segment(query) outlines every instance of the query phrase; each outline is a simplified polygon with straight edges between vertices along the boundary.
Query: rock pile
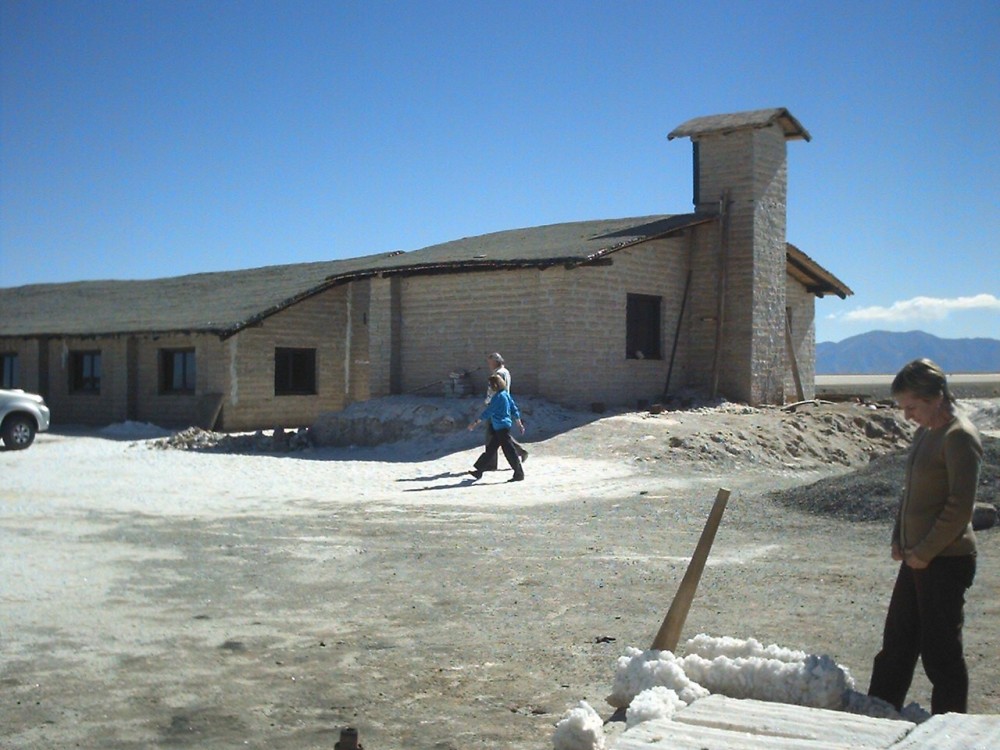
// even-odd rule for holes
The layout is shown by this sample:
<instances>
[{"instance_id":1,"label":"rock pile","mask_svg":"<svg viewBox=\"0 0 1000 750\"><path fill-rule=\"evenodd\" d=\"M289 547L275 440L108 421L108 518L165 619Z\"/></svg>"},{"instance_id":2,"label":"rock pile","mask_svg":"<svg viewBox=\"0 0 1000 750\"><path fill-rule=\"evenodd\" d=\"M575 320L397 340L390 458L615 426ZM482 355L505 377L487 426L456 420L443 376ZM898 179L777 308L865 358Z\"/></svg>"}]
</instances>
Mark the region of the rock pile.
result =
<instances>
[{"instance_id":1,"label":"rock pile","mask_svg":"<svg viewBox=\"0 0 1000 750\"><path fill-rule=\"evenodd\" d=\"M227 453L268 453L297 451L311 446L312 442L308 431L305 427L294 431L287 431L280 427L276 428L268 434L260 430L252 434L233 434L213 432L196 427L191 427L164 438L153 441L150 446L163 449L169 448L185 450Z\"/></svg>"},{"instance_id":2,"label":"rock pile","mask_svg":"<svg viewBox=\"0 0 1000 750\"><path fill-rule=\"evenodd\" d=\"M904 482L906 451L900 450L890 454L877 457L865 466L853 472L823 479L808 485L793 487L771 493L771 497L784 505L812 513L828 515L850 521L893 521ZM981 502L974 518L974 526L985 528L995 524L997 519L996 503L1000 501L1000 439L983 435L984 456L980 472L980 483L978 498Z\"/></svg>"}]
</instances>

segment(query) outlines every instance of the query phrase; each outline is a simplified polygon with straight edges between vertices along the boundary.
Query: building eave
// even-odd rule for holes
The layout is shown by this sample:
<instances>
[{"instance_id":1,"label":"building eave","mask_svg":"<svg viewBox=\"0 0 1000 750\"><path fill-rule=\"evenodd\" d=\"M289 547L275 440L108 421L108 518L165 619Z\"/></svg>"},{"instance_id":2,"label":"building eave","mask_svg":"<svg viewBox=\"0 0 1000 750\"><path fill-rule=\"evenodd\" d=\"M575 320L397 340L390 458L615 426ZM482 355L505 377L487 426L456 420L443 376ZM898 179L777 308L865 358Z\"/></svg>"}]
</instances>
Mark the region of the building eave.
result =
<instances>
[{"instance_id":1,"label":"building eave","mask_svg":"<svg viewBox=\"0 0 1000 750\"><path fill-rule=\"evenodd\" d=\"M788 273L799 282L811 293L821 298L827 294L835 294L842 299L853 295L853 291L843 282L829 271L824 268L794 245L786 242L786 268Z\"/></svg>"}]
</instances>

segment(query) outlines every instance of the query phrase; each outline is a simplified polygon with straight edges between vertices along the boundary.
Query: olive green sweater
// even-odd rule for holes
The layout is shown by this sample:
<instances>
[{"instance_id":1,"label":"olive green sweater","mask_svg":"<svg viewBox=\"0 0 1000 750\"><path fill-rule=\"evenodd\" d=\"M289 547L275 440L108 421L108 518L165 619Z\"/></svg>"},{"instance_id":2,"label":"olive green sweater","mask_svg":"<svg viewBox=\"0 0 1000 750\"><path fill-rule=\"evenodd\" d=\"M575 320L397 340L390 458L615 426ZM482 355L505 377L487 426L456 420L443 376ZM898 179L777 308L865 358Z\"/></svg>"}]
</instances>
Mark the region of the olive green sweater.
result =
<instances>
[{"instance_id":1,"label":"olive green sweater","mask_svg":"<svg viewBox=\"0 0 1000 750\"><path fill-rule=\"evenodd\" d=\"M929 562L936 557L976 554L976 542L971 523L983 452L981 439L975 426L964 415L955 415L947 425L933 429L920 428L916 433L907 461L905 486L893 533L893 542L905 551L910 551L922 560Z\"/></svg>"}]
</instances>

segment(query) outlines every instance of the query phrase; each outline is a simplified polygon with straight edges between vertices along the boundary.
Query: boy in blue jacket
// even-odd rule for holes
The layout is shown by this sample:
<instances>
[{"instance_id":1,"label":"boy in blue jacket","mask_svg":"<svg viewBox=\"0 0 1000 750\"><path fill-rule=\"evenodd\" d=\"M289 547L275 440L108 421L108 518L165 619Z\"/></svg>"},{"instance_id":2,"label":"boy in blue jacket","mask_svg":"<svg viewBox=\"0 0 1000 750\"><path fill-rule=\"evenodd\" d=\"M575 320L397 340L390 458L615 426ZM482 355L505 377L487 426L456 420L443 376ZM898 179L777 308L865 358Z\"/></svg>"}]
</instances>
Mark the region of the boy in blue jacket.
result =
<instances>
[{"instance_id":1,"label":"boy in blue jacket","mask_svg":"<svg viewBox=\"0 0 1000 750\"><path fill-rule=\"evenodd\" d=\"M496 392L478 419L469 425L468 430L473 430L484 420L489 419L494 432L483 453L474 464L474 469L469 472L475 479L480 479L486 466L495 465L498 449L502 449L504 456L515 473L510 481L522 481L525 475L510 434L515 421L523 435L525 430L518 407L506 389L506 384L501 376L494 374L489 379L490 388Z\"/></svg>"}]
</instances>

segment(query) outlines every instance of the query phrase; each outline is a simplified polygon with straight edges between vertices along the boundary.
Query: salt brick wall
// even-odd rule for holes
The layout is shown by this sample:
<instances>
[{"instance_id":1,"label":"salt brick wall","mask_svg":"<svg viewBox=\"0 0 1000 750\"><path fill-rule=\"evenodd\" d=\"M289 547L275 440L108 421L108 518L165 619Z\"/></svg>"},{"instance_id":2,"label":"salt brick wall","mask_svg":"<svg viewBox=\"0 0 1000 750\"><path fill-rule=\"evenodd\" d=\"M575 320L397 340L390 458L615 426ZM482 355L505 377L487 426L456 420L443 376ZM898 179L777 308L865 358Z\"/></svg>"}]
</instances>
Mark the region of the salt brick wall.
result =
<instances>
[{"instance_id":1,"label":"salt brick wall","mask_svg":"<svg viewBox=\"0 0 1000 750\"><path fill-rule=\"evenodd\" d=\"M461 369L472 372L473 384L485 391L486 369L485 356L494 351L499 351L509 363L512 373L512 393L537 393L538 309L539 275L549 272L535 269L522 269L429 275L403 278L401 286L402 317L401 338L402 388L405 393L418 392L425 395L441 395L450 372Z\"/></svg>"},{"instance_id":2,"label":"salt brick wall","mask_svg":"<svg viewBox=\"0 0 1000 750\"><path fill-rule=\"evenodd\" d=\"M0 338L0 354L17 354L19 387L27 392L40 393L39 370L39 341L35 339Z\"/></svg>"},{"instance_id":3,"label":"salt brick wall","mask_svg":"<svg viewBox=\"0 0 1000 750\"><path fill-rule=\"evenodd\" d=\"M311 425L318 413L343 409L348 400L348 383L345 376L350 372L350 352L346 350L349 295L349 285L334 287L294 305L264 320L260 325L244 329L224 342L226 369L222 417L224 430L255 429L266 425L287 428ZM291 396L274 396L274 351L276 347L316 348L317 395Z\"/></svg>"},{"instance_id":4,"label":"salt brick wall","mask_svg":"<svg viewBox=\"0 0 1000 750\"><path fill-rule=\"evenodd\" d=\"M593 266L570 270L552 269L543 278L547 286L543 297L551 302L548 314L541 316L544 327L539 341L547 343L540 353L544 376L540 383L540 393L555 400L587 407L593 402L634 407L639 400L653 402L659 399L663 391L682 300L688 260L687 240L678 238L651 242L613 253L611 266ZM661 296L661 359L626 359L626 300L629 293ZM684 380L687 352L682 332L672 374L672 390Z\"/></svg>"},{"instance_id":5,"label":"salt brick wall","mask_svg":"<svg viewBox=\"0 0 1000 750\"><path fill-rule=\"evenodd\" d=\"M174 334L158 336L133 336L136 362L133 387L136 392L135 413L128 418L165 426L189 426L196 423L198 412L198 398L204 394L222 393L225 385L223 345L217 336L208 334ZM166 349L195 349L196 378L194 394L160 393L160 351Z\"/></svg>"},{"instance_id":6,"label":"salt brick wall","mask_svg":"<svg viewBox=\"0 0 1000 750\"><path fill-rule=\"evenodd\" d=\"M370 397L382 397L390 394L390 377L392 350L391 317L392 281L388 278L377 277L370 280L368 316L368 339L369 383Z\"/></svg>"},{"instance_id":7,"label":"salt brick wall","mask_svg":"<svg viewBox=\"0 0 1000 750\"><path fill-rule=\"evenodd\" d=\"M345 344L349 347L345 358L349 372L345 397L347 403L368 400L372 394L371 381L370 336L369 332L372 289L371 279L350 282L347 288L349 299L348 311L350 318L349 326L350 338Z\"/></svg>"},{"instance_id":8,"label":"salt brick wall","mask_svg":"<svg viewBox=\"0 0 1000 750\"><path fill-rule=\"evenodd\" d=\"M716 222L696 227L691 244L692 285L689 294L689 308L685 316L684 339L687 354L684 380L676 383L709 391L712 384L713 363L715 358L716 320L718 313L718 296L720 265L719 246L720 225Z\"/></svg>"},{"instance_id":9,"label":"salt brick wall","mask_svg":"<svg viewBox=\"0 0 1000 750\"><path fill-rule=\"evenodd\" d=\"M49 361L49 386L46 400L52 413L53 424L81 424L98 425L127 420L127 369L126 352L127 340L123 337L110 337L88 338L68 337L47 341ZM99 394L70 392L70 353L99 351L101 355L101 381Z\"/></svg>"},{"instance_id":10,"label":"salt brick wall","mask_svg":"<svg viewBox=\"0 0 1000 750\"><path fill-rule=\"evenodd\" d=\"M719 388L725 395L754 403L783 401L785 280L786 146L783 131L776 124L772 127L699 137L699 205L716 204L725 190L729 190L728 231L725 241L726 285L724 322Z\"/></svg>"},{"instance_id":11,"label":"salt brick wall","mask_svg":"<svg viewBox=\"0 0 1000 750\"><path fill-rule=\"evenodd\" d=\"M806 291L805 287L790 276L786 276L787 287L786 302L791 311L792 327L792 342L805 399L815 398L815 304L813 295ZM794 378L792 373L790 359L785 366L786 373L785 384L786 402L795 392Z\"/></svg>"},{"instance_id":12,"label":"salt brick wall","mask_svg":"<svg viewBox=\"0 0 1000 750\"><path fill-rule=\"evenodd\" d=\"M184 426L196 423L200 397L216 393L224 395L221 429L230 430L308 426L320 412L342 409L349 401L370 397L368 317L370 286L364 281L327 290L301 302L224 341L212 334L184 334L48 339L49 385L47 396L55 424L107 424L131 419L170 426ZM274 396L274 349L278 347L316 348L317 352L317 396ZM161 349L195 349L196 381L194 394L160 394L160 353ZM69 357L71 351L101 351L102 370L100 394L70 393ZM39 390L39 355L36 340L3 339L0 343L0 351L18 352L22 384L26 390ZM129 412L129 382L136 396ZM134 352L130 366L129 349Z\"/></svg>"},{"instance_id":13,"label":"salt brick wall","mask_svg":"<svg viewBox=\"0 0 1000 750\"><path fill-rule=\"evenodd\" d=\"M687 258L686 239L656 241L612 254L611 266L507 270L404 278L401 291L403 312L402 339L403 391L440 394L450 371L462 369L473 372L473 385L484 390L486 353L499 350L512 369L513 392L540 395L558 402L588 405L594 402L634 405L639 399L655 400L662 392L682 296ZM661 360L629 360L625 358L626 296L630 293L661 295ZM681 341L673 371L679 383L683 377L685 349ZM386 351L387 343L376 340L374 327L371 351ZM372 309L372 319L384 319L388 313ZM385 308L386 293L371 296Z\"/></svg>"},{"instance_id":14,"label":"salt brick wall","mask_svg":"<svg viewBox=\"0 0 1000 750\"><path fill-rule=\"evenodd\" d=\"M754 131L755 192L759 197L755 213L753 250L755 259L752 275L754 325L751 366L752 374L751 403L784 403L784 379L787 371L785 345L787 247L786 242L787 168L785 135L777 125L769 128Z\"/></svg>"}]
</instances>

